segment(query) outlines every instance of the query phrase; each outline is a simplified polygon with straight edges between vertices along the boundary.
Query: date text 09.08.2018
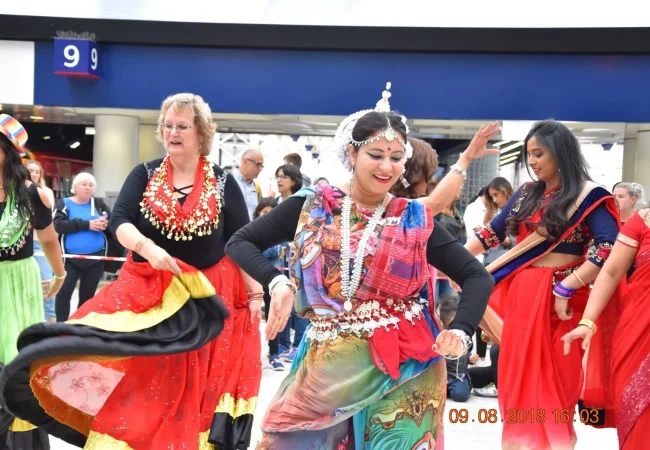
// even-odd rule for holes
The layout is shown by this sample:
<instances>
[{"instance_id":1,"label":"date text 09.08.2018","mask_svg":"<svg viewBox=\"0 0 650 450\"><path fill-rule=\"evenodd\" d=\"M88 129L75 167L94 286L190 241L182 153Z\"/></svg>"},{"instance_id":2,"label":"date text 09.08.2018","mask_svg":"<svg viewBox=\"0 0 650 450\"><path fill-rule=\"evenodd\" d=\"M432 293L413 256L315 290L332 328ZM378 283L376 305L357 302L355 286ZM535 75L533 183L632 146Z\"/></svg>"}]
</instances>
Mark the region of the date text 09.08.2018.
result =
<instances>
[{"instance_id":1,"label":"date text 09.08.2018","mask_svg":"<svg viewBox=\"0 0 650 450\"><path fill-rule=\"evenodd\" d=\"M581 409L579 414L567 409L553 409L548 416L545 409L508 409L506 412L506 417L500 417L497 409L492 408L490 409L479 409L476 417L470 417L473 415L466 409L449 409L449 422L454 423L495 423L499 422L506 423L544 423L548 421L555 423L568 423L572 422L576 423L579 421L585 424L595 424L600 421L599 410L595 409Z\"/></svg>"}]
</instances>

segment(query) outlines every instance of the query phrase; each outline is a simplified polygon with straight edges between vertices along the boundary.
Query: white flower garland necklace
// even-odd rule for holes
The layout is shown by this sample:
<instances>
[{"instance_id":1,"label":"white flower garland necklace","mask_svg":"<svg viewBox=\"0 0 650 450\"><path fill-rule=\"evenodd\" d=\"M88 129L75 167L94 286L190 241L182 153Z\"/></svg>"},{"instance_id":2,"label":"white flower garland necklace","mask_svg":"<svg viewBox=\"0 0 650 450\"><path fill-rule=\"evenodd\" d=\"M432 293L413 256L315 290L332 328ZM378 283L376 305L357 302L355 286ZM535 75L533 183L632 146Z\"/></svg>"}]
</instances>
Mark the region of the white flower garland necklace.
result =
<instances>
[{"instance_id":1,"label":"white flower garland necklace","mask_svg":"<svg viewBox=\"0 0 650 450\"><path fill-rule=\"evenodd\" d=\"M353 308L352 298L356 293L359 287L364 260L364 250L370 238L378 225L385 210L385 204L387 196L384 199L378 206L364 229L361 240L359 242L355 257L352 273L352 278L350 281L350 227L352 198L351 195L352 181L348 188L348 194L344 199L342 204L341 221L341 286L342 294L346 299L344 306L345 312L351 312Z\"/></svg>"}]
</instances>

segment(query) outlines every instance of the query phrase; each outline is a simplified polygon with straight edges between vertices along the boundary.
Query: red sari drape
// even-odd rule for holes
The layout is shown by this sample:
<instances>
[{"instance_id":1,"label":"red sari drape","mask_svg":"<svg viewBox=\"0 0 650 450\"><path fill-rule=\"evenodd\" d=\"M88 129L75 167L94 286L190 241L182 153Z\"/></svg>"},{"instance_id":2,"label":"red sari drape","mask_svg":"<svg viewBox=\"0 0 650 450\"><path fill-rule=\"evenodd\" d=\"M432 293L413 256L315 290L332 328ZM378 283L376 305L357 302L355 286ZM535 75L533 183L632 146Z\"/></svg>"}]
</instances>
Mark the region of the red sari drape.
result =
<instances>
[{"instance_id":1,"label":"red sari drape","mask_svg":"<svg viewBox=\"0 0 650 450\"><path fill-rule=\"evenodd\" d=\"M638 212L625 224L616 244L634 246L634 240L637 244L636 270L631 278L622 298L620 319L614 338L615 351L612 356L612 390L616 407L616 417L620 448L624 450L640 450L649 448L648 432L650 427L650 219L650 210L640 213L645 216L647 225Z\"/></svg>"},{"instance_id":2,"label":"red sari drape","mask_svg":"<svg viewBox=\"0 0 650 450\"><path fill-rule=\"evenodd\" d=\"M613 426L613 407L609 390L610 377L611 341L618 314L618 289L608 307L597 323L600 331L590 347L586 375L582 363L584 354L579 343L574 342L570 353L564 356L564 344L560 338L574 328L582 317L589 293L588 286L578 290L568 303L574 314L572 320L560 321L554 309L553 279L560 280L573 269L579 267L583 260L558 268L533 268L533 263L551 250L553 245L548 251L531 258L524 264L516 268L497 285L489 303L490 309L482 324L501 345L499 363L499 386L509 386L499 391L499 405L504 422L502 444L504 449L549 450L573 449L576 439L573 422L582 418L573 414L581 396L589 408L591 425ZM609 211L618 219L618 212L612 198L608 195L583 209L582 216L557 242L564 240L594 208L604 201ZM522 226L517 242L521 242L533 232ZM539 211L530 219L534 222L539 220Z\"/></svg>"}]
</instances>

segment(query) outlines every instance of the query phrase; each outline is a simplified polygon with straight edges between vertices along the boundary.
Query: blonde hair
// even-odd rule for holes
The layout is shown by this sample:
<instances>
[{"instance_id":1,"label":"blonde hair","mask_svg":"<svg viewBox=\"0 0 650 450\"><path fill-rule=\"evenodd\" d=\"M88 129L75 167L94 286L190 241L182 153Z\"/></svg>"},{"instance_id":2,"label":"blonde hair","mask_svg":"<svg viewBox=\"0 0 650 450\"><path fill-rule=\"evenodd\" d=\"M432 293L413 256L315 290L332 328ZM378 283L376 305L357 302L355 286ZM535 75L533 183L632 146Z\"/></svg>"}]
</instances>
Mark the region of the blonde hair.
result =
<instances>
[{"instance_id":1,"label":"blonde hair","mask_svg":"<svg viewBox=\"0 0 650 450\"><path fill-rule=\"evenodd\" d=\"M194 125L199 135L201 144L199 150L202 156L207 156L210 154L213 140L217 125L213 122L209 105L205 102L201 96L189 93L179 93L168 97L163 101L160 112L156 134L160 142L163 142L163 130L162 126L166 115L170 107L177 112L188 109L194 113Z\"/></svg>"},{"instance_id":2,"label":"blonde hair","mask_svg":"<svg viewBox=\"0 0 650 450\"><path fill-rule=\"evenodd\" d=\"M43 168L39 161L34 160L30 160L24 163L26 169L27 168L28 170L29 165L36 165L39 167L40 171L40 175L38 183L38 186L45 189L47 188L44 178Z\"/></svg>"},{"instance_id":3,"label":"blonde hair","mask_svg":"<svg viewBox=\"0 0 650 450\"><path fill-rule=\"evenodd\" d=\"M633 207L638 205L640 207L644 207L644 191L643 187L639 184L634 182L621 182L616 185L614 189L619 188L625 189L628 194L628 196L632 197L636 197L636 201Z\"/></svg>"}]
</instances>

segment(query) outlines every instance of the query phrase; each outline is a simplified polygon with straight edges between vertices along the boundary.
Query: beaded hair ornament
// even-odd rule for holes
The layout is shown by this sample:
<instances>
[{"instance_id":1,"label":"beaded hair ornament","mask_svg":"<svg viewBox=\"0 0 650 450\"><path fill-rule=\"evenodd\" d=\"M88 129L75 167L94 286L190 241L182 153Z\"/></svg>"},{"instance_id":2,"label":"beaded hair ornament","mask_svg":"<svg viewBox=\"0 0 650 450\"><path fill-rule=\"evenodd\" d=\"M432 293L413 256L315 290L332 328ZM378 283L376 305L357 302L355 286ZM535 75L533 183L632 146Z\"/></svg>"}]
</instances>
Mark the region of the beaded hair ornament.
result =
<instances>
[{"instance_id":1,"label":"beaded hair ornament","mask_svg":"<svg viewBox=\"0 0 650 450\"><path fill-rule=\"evenodd\" d=\"M351 172L353 170L349 156L348 149L348 144L353 144L358 147L374 142L384 137L387 141L391 142L396 139L404 147L406 160L412 156L413 150L411 144L403 140L399 133L394 130L390 124L388 117L386 117L387 125L386 129L381 133L367 140L361 141L355 141L352 137L352 133L359 119L372 111L376 112L387 113L391 112L389 101L391 94L389 91L392 83L388 82L382 94L382 98L377 103L375 109L362 110L352 114L342 121L338 128L334 138L333 145L338 152L341 160L347 170ZM401 118L406 128L407 135L409 131L406 117L402 115Z\"/></svg>"}]
</instances>

